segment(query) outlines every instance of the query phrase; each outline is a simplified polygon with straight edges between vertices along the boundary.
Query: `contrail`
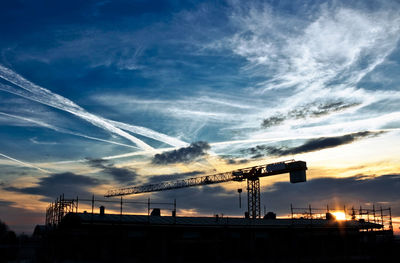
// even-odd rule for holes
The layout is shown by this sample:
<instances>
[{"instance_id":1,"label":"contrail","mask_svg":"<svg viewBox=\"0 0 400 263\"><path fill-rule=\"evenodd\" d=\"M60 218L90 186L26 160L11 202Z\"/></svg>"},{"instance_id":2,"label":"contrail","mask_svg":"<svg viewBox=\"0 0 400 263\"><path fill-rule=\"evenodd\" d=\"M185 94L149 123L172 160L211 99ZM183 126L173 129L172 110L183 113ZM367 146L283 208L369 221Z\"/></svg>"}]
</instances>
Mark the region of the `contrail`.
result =
<instances>
[{"instance_id":1,"label":"contrail","mask_svg":"<svg viewBox=\"0 0 400 263\"><path fill-rule=\"evenodd\" d=\"M20 116L9 114L0 111L0 115L2 115L22 120L29 122L31 122L43 127L51 129L55 131L63 133L81 137L93 140L109 143L130 148L141 149L138 147L126 144L116 142L99 138L86 135L66 130L66 129L59 128L41 121L36 120Z\"/></svg>"},{"instance_id":2,"label":"contrail","mask_svg":"<svg viewBox=\"0 0 400 263\"><path fill-rule=\"evenodd\" d=\"M110 131L128 139L132 141L143 149L146 150L154 149L137 138L121 130L122 129L138 134L178 147L188 146L188 144L180 140L147 128L123 123L102 118L88 112L70 100L32 83L11 70L0 65L0 77L28 91L30 93L23 92L6 85L1 85L0 89L46 105L66 111L86 120L99 127Z\"/></svg>"},{"instance_id":3,"label":"contrail","mask_svg":"<svg viewBox=\"0 0 400 263\"><path fill-rule=\"evenodd\" d=\"M4 154L0 153L0 156L2 156L7 159L11 160L24 166L34 168L45 173L50 173L50 172L46 170L39 167L33 165L29 163L24 162L13 158Z\"/></svg>"},{"instance_id":4,"label":"contrail","mask_svg":"<svg viewBox=\"0 0 400 263\"><path fill-rule=\"evenodd\" d=\"M1 84L0 89L23 97L70 113L79 117L91 123L96 126L121 136L129 140L137 145L144 150L152 150L152 147L141 140L118 128L114 126L109 122L107 120L88 112L70 100L32 83L16 73L0 65L0 77L29 92L28 94L7 85Z\"/></svg>"},{"instance_id":5,"label":"contrail","mask_svg":"<svg viewBox=\"0 0 400 263\"><path fill-rule=\"evenodd\" d=\"M172 146L179 147L184 147L189 145L189 144L180 140L161 133L152 130L147 128L128 124L110 120L110 123L119 128L124 130L151 138L168 144Z\"/></svg>"}]
</instances>

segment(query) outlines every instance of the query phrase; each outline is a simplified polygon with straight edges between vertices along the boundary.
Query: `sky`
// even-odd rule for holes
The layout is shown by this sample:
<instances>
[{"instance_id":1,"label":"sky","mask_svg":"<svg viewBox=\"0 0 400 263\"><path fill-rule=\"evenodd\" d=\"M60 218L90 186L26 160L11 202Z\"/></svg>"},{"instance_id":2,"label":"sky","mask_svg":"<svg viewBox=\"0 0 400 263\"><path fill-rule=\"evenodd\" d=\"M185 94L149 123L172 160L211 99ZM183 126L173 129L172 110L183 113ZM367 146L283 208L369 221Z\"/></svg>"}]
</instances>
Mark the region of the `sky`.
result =
<instances>
[{"instance_id":1,"label":"sky","mask_svg":"<svg viewBox=\"0 0 400 263\"><path fill-rule=\"evenodd\" d=\"M93 195L101 199L108 189L187 178L293 159L307 161L307 183L290 185L288 174L261 179L261 204L267 210L284 217L290 213L290 206L303 207L310 204L314 207L391 207L396 231L400 222L400 40L400 3L396 1L215 1L27 1L7 0L0 3L0 219L17 232L31 233L36 224L44 224L46 206L59 196L89 198ZM242 216L247 206L238 207L237 188L246 188L245 183L234 182L222 184L131 196L135 200L177 201L178 215L214 215ZM133 212L145 213L142 207L131 207Z\"/></svg>"}]
</instances>

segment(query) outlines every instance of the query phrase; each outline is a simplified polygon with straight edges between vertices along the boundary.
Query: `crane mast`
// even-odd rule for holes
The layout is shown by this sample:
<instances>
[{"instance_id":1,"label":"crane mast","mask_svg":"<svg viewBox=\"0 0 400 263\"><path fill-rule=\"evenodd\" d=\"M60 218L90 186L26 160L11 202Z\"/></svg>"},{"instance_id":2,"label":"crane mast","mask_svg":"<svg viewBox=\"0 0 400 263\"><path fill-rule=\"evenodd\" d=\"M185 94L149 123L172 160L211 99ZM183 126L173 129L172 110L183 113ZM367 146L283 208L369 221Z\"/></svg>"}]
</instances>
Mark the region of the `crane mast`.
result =
<instances>
[{"instance_id":1,"label":"crane mast","mask_svg":"<svg viewBox=\"0 0 400 263\"><path fill-rule=\"evenodd\" d=\"M222 173L173 181L168 181L155 184L150 184L138 186L134 186L109 190L105 195L105 197L111 197L160 191L183 188L195 186L207 185L233 181L242 181L247 180L248 206L248 212L250 217L255 218L259 218L261 215L260 202L260 179L258 178L287 173L290 173L290 182L293 183L306 182L306 171L307 169L306 162L290 160L282 162L250 167Z\"/></svg>"}]
</instances>

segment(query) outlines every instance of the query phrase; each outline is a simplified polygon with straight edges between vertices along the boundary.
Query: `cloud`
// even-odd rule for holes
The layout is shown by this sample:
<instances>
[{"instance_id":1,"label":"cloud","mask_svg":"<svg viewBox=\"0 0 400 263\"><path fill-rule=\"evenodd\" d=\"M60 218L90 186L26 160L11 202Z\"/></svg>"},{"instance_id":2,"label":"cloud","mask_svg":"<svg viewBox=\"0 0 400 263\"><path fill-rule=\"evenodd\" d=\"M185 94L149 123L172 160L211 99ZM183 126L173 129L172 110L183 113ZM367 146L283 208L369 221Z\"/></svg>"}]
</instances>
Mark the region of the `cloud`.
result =
<instances>
[{"instance_id":1,"label":"cloud","mask_svg":"<svg viewBox=\"0 0 400 263\"><path fill-rule=\"evenodd\" d=\"M228 159L224 159L227 164L244 164L249 162L251 160L246 159L242 159L226 158Z\"/></svg>"},{"instance_id":2,"label":"cloud","mask_svg":"<svg viewBox=\"0 0 400 263\"><path fill-rule=\"evenodd\" d=\"M268 118L264 119L261 126L265 128L273 127L282 123L288 119L304 119L308 118L319 117L330 114L330 113L337 112L360 105L360 103L356 102L347 102L338 100L338 101L317 102L307 103L306 105L300 106L296 108L289 111L286 115L282 114L277 114Z\"/></svg>"},{"instance_id":3,"label":"cloud","mask_svg":"<svg viewBox=\"0 0 400 263\"><path fill-rule=\"evenodd\" d=\"M365 132L360 132L348 134L340 136L330 137L323 137L319 138L311 139L307 141L303 144L299 146L295 147L288 147L284 146L280 147L261 145L247 149L247 152L253 155L252 158L258 158L263 156L266 154L276 156L280 156L291 155L310 152L317 151L329 148L332 148L351 143L357 140L365 138L377 136L385 132L379 131L380 132L363 131Z\"/></svg>"},{"instance_id":4,"label":"cloud","mask_svg":"<svg viewBox=\"0 0 400 263\"><path fill-rule=\"evenodd\" d=\"M3 206L9 206L15 204L15 202L8 201L2 200L0 200L0 207ZM1 187L1 183L0 185Z\"/></svg>"},{"instance_id":5,"label":"cloud","mask_svg":"<svg viewBox=\"0 0 400 263\"><path fill-rule=\"evenodd\" d=\"M115 180L120 183L131 183L135 181L139 175L136 172L136 171L125 168L120 168L116 167L107 160L101 159L87 159L87 162L93 167L102 169L102 172L112 176L114 180Z\"/></svg>"},{"instance_id":6,"label":"cloud","mask_svg":"<svg viewBox=\"0 0 400 263\"><path fill-rule=\"evenodd\" d=\"M207 142L200 141L192 143L187 147L179 148L180 149L165 152L155 155L152 160L152 163L160 165L166 164L179 163L189 163L194 161L198 158L207 154L206 151L211 148Z\"/></svg>"},{"instance_id":7,"label":"cloud","mask_svg":"<svg viewBox=\"0 0 400 263\"><path fill-rule=\"evenodd\" d=\"M38 195L46 197L44 200L47 201L51 201L61 194L65 193L65 196L71 197L79 195L89 196L89 188L100 185L101 181L97 179L90 177L76 174L69 172L62 173L54 174L47 177L40 178L36 186L19 188L11 186L2 188L5 189L3 190L17 192L25 194Z\"/></svg>"},{"instance_id":8,"label":"cloud","mask_svg":"<svg viewBox=\"0 0 400 263\"><path fill-rule=\"evenodd\" d=\"M267 128L279 125L285 121L286 119L286 117L282 116L274 116L264 119L261 125L263 128Z\"/></svg>"},{"instance_id":9,"label":"cloud","mask_svg":"<svg viewBox=\"0 0 400 263\"><path fill-rule=\"evenodd\" d=\"M377 5L355 4L333 2L329 4L320 2L301 5L294 1L289 4L295 12L280 12L280 9L266 2L244 5L234 2L229 20L234 29L233 35L220 41L214 47L219 50L229 49L235 54L245 59L247 63L242 68L244 74L258 78L258 82L248 87L248 92L266 99L261 111L256 112L257 118L248 118L245 122L249 126L262 119L261 127L267 128L286 123L279 132L293 134L293 126L299 124L310 125L301 119L325 116L335 112L346 111L346 115L335 116L324 122L313 121L313 131L317 132L320 127L326 128L330 132L348 132L380 128L379 124L368 122L370 126L357 127L351 130L347 128L355 120L364 120L381 111L377 106L371 107L369 112L356 110L365 108L375 103L382 104L383 97L391 98L387 91L395 89L395 85L385 88L369 88L361 82L366 76L382 67L384 72L391 71L387 65L389 59L395 60L400 33L400 17L398 12L399 6L394 0ZM273 136L273 131L269 134L257 131L249 136ZM386 107L385 111L398 112L398 107ZM334 123L336 127L326 127Z\"/></svg>"},{"instance_id":10,"label":"cloud","mask_svg":"<svg viewBox=\"0 0 400 263\"><path fill-rule=\"evenodd\" d=\"M292 87L299 91L314 90L333 83L337 80L342 80L351 85L357 82L377 65L381 63L386 56L391 53L399 38L400 26L393 21L399 22L400 17L396 11L399 5L393 2L372 10L365 6L354 8L350 5L334 4L330 5L322 4L313 4L301 6L293 6L300 10L304 7L305 16L274 12L273 7L267 3L259 5L251 4L244 8L235 8L231 16L231 22L237 29L236 33L225 44L230 47L234 53L246 58L249 62L248 68L256 74L271 76L271 78L260 87L265 91L272 89L284 89Z\"/></svg>"}]
</instances>

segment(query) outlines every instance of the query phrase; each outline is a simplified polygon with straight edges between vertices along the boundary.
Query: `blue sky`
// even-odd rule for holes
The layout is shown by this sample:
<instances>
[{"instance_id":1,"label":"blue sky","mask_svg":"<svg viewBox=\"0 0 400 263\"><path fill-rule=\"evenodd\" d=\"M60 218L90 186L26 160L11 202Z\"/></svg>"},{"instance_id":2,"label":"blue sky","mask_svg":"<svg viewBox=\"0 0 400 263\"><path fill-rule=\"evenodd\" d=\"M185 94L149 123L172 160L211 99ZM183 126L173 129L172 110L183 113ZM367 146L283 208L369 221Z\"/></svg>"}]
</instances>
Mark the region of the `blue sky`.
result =
<instances>
[{"instance_id":1,"label":"blue sky","mask_svg":"<svg viewBox=\"0 0 400 263\"><path fill-rule=\"evenodd\" d=\"M240 167L291 159L308 161L310 185L294 187L293 191L324 187L330 194L326 197L305 196L304 202L323 206L335 199L335 205L385 204L395 206L395 216L400 217L399 194L384 188L386 179L390 185L399 184L400 74L400 3L394 1L235 1L2 1L0 9L0 209L5 221L20 231L28 231L34 223L41 223L40 211L59 193L74 196L102 195L111 187L168 179L232 170ZM177 197L182 200L182 212L205 214L220 213L240 215L244 212L230 206L236 199L234 183L213 188L154 194L155 198L163 199ZM266 204L271 197L282 200L286 187L287 177L262 180ZM350 195L328 187L345 183L356 186L360 178L368 180L368 191ZM271 208L283 215L292 201L288 197ZM204 192L207 198L195 198L193 191ZM156 153L164 157L162 164L156 161ZM18 213L27 214L24 220L16 218ZM192 201L184 199L189 191L193 196ZM218 199L219 208L208 205Z\"/></svg>"}]
</instances>

